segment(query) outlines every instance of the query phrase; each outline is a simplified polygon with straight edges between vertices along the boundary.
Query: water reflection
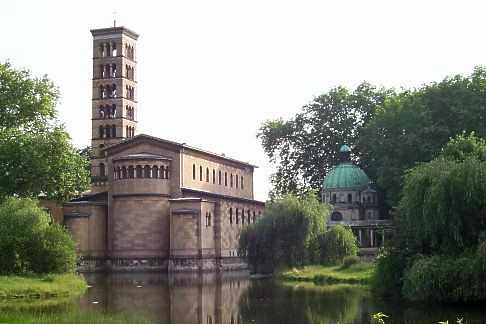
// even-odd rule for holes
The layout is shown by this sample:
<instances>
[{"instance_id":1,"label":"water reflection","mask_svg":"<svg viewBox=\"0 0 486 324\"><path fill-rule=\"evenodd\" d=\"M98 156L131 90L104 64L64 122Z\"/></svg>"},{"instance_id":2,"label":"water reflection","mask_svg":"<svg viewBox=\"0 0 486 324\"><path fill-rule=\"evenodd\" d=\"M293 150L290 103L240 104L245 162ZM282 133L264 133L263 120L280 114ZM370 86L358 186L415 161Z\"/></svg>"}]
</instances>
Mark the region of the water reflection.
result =
<instances>
[{"instance_id":1,"label":"water reflection","mask_svg":"<svg viewBox=\"0 0 486 324\"><path fill-rule=\"evenodd\" d=\"M231 323L236 324L241 323L239 313L239 304L241 297L248 289L249 281L247 275L241 273L234 272L221 274L178 274L174 275L156 274L93 274L85 276L91 287L81 299L80 306L83 310L102 310L112 313L134 313L149 319L157 323L204 324Z\"/></svg>"},{"instance_id":2,"label":"water reflection","mask_svg":"<svg viewBox=\"0 0 486 324\"><path fill-rule=\"evenodd\" d=\"M370 313L381 311L390 315L393 320L388 323L410 323L427 324L449 319L452 324L457 316L465 317L465 323L473 324L486 322L486 317L480 308L436 307L385 303L375 300L363 287L347 285L321 286L302 283L297 284L281 283L270 280L248 280L247 276L240 273L225 273L221 275L211 274L179 274L170 276L162 274L122 274L88 275L87 280L93 287L81 298L80 306L83 311L92 310L102 310L113 314L128 313L147 318L155 323L172 324L284 324L288 323L309 324L319 323L360 324L369 323Z\"/></svg>"}]
</instances>

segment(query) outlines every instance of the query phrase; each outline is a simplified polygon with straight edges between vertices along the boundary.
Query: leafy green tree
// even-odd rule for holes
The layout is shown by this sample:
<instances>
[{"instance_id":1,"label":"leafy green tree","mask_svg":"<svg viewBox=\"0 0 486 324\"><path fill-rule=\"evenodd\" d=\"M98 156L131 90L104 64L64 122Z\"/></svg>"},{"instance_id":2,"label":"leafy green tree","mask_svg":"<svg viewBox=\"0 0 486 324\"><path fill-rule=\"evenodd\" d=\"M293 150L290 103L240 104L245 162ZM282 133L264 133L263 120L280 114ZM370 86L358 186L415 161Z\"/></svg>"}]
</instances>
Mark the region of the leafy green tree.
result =
<instances>
[{"instance_id":1,"label":"leafy green tree","mask_svg":"<svg viewBox=\"0 0 486 324\"><path fill-rule=\"evenodd\" d=\"M74 270L76 255L73 241L68 233L58 224L54 224L49 215L43 209L39 207L37 201L29 199L22 199L10 197L4 200L0 205L0 274L47 273L53 272L60 273Z\"/></svg>"},{"instance_id":2,"label":"leafy green tree","mask_svg":"<svg viewBox=\"0 0 486 324\"><path fill-rule=\"evenodd\" d=\"M358 251L358 247L357 243L356 238L350 228L339 225L335 225L325 232L321 239L321 258L326 261L331 262L342 262L345 257L352 256L356 256Z\"/></svg>"},{"instance_id":3,"label":"leafy green tree","mask_svg":"<svg viewBox=\"0 0 486 324\"><path fill-rule=\"evenodd\" d=\"M470 76L459 76L449 77L440 82L435 82L414 90L405 91L395 96L391 96L386 99L362 130L358 145L362 159L367 162L366 169L371 178L376 179L377 183L386 193L387 201L390 206L397 206L403 184L405 172L419 163L430 161L440 153L442 148L450 139L464 132L469 133L473 131L480 137L486 137L486 72L485 68L477 67Z\"/></svg>"},{"instance_id":4,"label":"leafy green tree","mask_svg":"<svg viewBox=\"0 0 486 324\"><path fill-rule=\"evenodd\" d=\"M319 248L319 238L325 230L325 224L329 215L329 210L328 206L319 202L314 193L310 192L299 198L293 195L285 195L267 204L263 216L254 224L250 225L243 230L240 236L240 253L247 256L248 260L254 271L263 272L270 272L281 266L303 265L312 262L318 262L320 253Z\"/></svg>"},{"instance_id":5,"label":"leafy green tree","mask_svg":"<svg viewBox=\"0 0 486 324\"><path fill-rule=\"evenodd\" d=\"M464 280L470 280L474 274L484 268L484 262L473 268L468 266L480 259L482 254L477 257L471 256L481 242L486 232L486 140L471 134L466 136L462 134L448 142L433 161L420 164L407 172L400 202L395 217L395 235L383 255L378 258L375 285L376 290L382 293L401 291L404 277L408 276L408 287L403 289L408 296L412 296L414 291L426 285L432 288L432 282L418 282L419 278L430 278L422 273L442 264L441 271L453 281L457 280L458 273L453 269L463 263L469 265L466 267L460 266L464 275ZM468 299L466 290L457 290L455 297L434 295L434 301L446 301L449 297L463 300ZM475 299L486 298L486 290L479 290L478 295ZM470 284L470 289L484 289Z\"/></svg>"},{"instance_id":6,"label":"leafy green tree","mask_svg":"<svg viewBox=\"0 0 486 324\"><path fill-rule=\"evenodd\" d=\"M333 88L328 92L317 97L311 102L303 107L301 111L292 119L285 121L281 119L267 121L261 126L258 136L261 140L264 150L271 162L276 164L277 170L271 180L274 187L273 194L296 193L301 193L311 189L320 190L324 177L339 160L339 147L343 144L354 146L358 145L362 127L373 118L377 106L381 105L393 92L385 89L379 89L367 83L362 83L353 92L341 87ZM365 166L369 163L363 160L360 154L361 150L358 148L355 152L355 161Z\"/></svg>"},{"instance_id":7,"label":"leafy green tree","mask_svg":"<svg viewBox=\"0 0 486 324\"><path fill-rule=\"evenodd\" d=\"M28 71L17 71L8 63L0 65L0 163L2 167L0 171L0 198L13 195L21 197L37 197L41 195L50 199L67 200L89 188L89 182L88 161L79 154L70 142L70 137L56 119L57 114L55 108L58 98L58 90L46 76L40 79L31 77Z\"/></svg>"}]
</instances>

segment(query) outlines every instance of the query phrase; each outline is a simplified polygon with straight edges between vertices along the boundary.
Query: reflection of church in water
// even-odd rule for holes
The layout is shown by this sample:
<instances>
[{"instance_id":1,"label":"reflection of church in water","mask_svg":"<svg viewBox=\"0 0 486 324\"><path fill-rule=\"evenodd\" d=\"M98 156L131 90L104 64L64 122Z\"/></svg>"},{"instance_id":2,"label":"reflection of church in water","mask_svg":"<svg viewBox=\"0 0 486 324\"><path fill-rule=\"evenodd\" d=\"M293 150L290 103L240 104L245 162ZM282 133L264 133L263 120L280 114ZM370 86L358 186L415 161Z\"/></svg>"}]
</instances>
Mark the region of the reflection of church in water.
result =
<instances>
[{"instance_id":1,"label":"reflection of church in water","mask_svg":"<svg viewBox=\"0 0 486 324\"><path fill-rule=\"evenodd\" d=\"M380 191L370 180L363 170L351 162L351 150L347 145L343 145L340 150L340 164L333 168L325 177L323 184L322 200L334 206L328 225L330 226L339 224L351 227L356 237L361 248L374 248L383 245L385 237L385 229L391 226L391 221L388 219L384 219L383 204L383 199Z\"/></svg>"},{"instance_id":2,"label":"reflection of church in water","mask_svg":"<svg viewBox=\"0 0 486 324\"><path fill-rule=\"evenodd\" d=\"M237 272L228 272L200 274L194 273L179 273L170 275L158 273L127 273L91 274L85 277L91 287L81 299L80 305L82 309L89 309L102 310L115 314L130 314L148 318L155 323L170 324L216 324L220 323L235 324L243 323L239 308L242 297L248 290L250 282L247 275Z\"/></svg>"}]
</instances>

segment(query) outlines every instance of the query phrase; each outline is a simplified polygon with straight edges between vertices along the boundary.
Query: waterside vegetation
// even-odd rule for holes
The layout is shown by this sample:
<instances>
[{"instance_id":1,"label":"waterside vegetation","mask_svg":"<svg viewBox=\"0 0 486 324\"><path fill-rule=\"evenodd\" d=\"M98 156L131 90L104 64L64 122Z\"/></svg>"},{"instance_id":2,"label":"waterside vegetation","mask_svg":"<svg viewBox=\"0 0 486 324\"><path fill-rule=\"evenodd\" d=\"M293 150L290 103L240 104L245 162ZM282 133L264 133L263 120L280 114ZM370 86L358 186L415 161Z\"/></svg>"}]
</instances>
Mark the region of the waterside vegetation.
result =
<instances>
[{"instance_id":1,"label":"waterside vegetation","mask_svg":"<svg viewBox=\"0 0 486 324\"><path fill-rule=\"evenodd\" d=\"M26 276L22 277L18 276L0 276L0 305L3 305L2 301L11 301L15 299L35 299L55 297L71 297L81 295L86 290L87 285L84 279L80 276L71 273L67 274L32 276Z\"/></svg>"},{"instance_id":2,"label":"waterside vegetation","mask_svg":"<svg viewBox=\"0 0 486 324\"><path fill-rule=\"evenodd\" d=\"M302 267L289 269L285 271L282 271L275 276L280 280L297 281L312 282L316 284L360 284L365 285L369 283L374 271L374 265L371 263L356 263L348 267L344 267L343 265L310 265Z\"/></svg>"}]
</instances>

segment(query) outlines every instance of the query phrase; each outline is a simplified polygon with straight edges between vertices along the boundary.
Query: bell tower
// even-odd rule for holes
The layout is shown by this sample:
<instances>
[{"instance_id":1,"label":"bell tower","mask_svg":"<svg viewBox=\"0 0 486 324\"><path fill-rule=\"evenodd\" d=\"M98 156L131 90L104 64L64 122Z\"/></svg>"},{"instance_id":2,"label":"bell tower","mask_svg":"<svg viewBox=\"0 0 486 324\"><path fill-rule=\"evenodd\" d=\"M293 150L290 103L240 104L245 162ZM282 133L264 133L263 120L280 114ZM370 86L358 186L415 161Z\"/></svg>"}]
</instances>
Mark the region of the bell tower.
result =
<instances>
[{"instance_id":1,"label":"bell tower","mask_svg":"<svg viewBox=\"0 0 486 324\"><path fill-rule=\"evenodd\" d=\"M96 29L90 31L93 37L93 68L92 91L92 144L93 155L91 171L92 179L92 192L99 192L105 191L108 178L107 164L102 149L134 136L136 131L137 102L136 97L137 90L136 73L136 42L138 38L138 34L124 27L114 27L110 28Z\"/></svg>"}]
</instances>

